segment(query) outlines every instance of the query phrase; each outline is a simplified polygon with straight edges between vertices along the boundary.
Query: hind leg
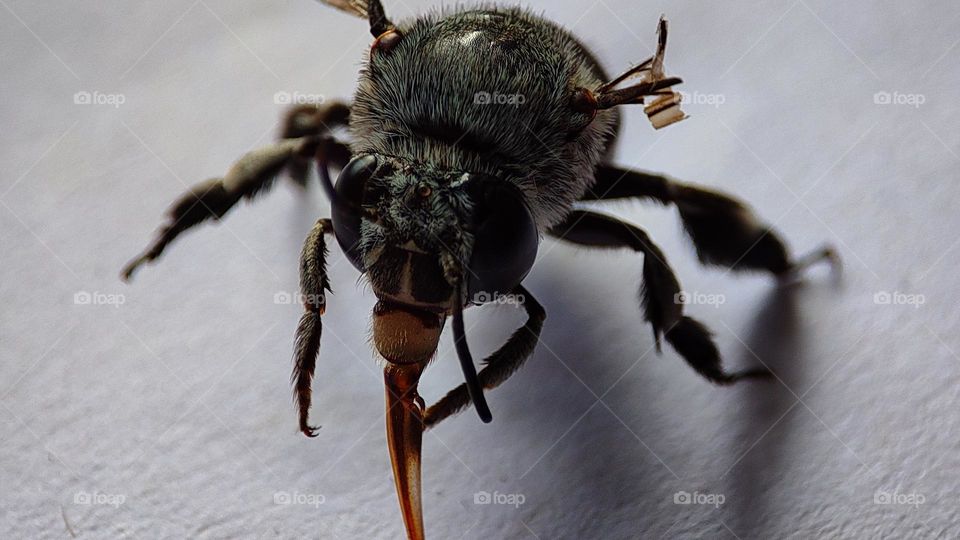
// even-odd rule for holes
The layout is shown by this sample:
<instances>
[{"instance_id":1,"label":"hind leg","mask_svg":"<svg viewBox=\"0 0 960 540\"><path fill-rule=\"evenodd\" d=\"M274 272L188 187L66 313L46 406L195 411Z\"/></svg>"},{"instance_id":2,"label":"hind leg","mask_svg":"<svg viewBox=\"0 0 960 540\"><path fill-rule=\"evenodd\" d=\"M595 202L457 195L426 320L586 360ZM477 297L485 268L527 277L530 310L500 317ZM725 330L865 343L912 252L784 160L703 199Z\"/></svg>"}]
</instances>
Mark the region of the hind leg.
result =
<instances>
[{"instance_id":1,"label":"hind leg","mask_svg":"<svg viewBox=\"0 0 960 540\"><path fill-rule=\"evenodd\" d=\"M583 210L574 210L564 221L549 231L552 236L580 245L598 248L629 248L643 254L643 282L641 292L641 300L646 319L653 327L654 336L659 350L661 336L702 376L717 384L729 384L744 378L765 377L771 374L764 368L732 373L723 369L720 355L707 328L698 321L684 315L681 288L678 281L661 250L650 239L642 229L612 217Z\"/></svg>"},{"instance_id":2,"label":"hind leg","mask_svg":"<svg viewBox=\"0 0 960 540\"><path fill-rule=\"evenodd\" d=\"M839 268L839 258L832 248L824 247L800 258L792 258L783 242L774 230L760 222L742 202L720 193L678 182L665 176L603 165L598 168L595 183L581 199L594 201L633 198L652 200L664 205L673 204L678 208L685 229L695 246L699 260L704 264L722 266L738 271L754 270L765 271L782 278L794 278L812 264L822 261L829 261L835 268Z\"/></svg>"}]
</instances>

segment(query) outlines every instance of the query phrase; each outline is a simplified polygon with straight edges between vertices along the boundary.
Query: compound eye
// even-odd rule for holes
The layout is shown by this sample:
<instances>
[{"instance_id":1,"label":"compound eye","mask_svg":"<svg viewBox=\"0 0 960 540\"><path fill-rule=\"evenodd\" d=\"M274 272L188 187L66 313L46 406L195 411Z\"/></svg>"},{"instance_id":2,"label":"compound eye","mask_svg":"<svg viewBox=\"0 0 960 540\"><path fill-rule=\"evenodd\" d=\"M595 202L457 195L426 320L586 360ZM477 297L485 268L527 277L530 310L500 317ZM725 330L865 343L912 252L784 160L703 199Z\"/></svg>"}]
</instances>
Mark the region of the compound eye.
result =
<instances>
[{"instance_id":1,"label":"compound eye","mask_svg":"<svg viewBox=\"0 0 960 540\"><path fill-rule=\"evenodd\" d=\"M344 205L334 205L332 209L332 218L334 230L337 241L352 263L361 272L365 271L362 254L360 249L361 229L361 215L355 210L363 206L368 182L374 175L379 165L378 159L372 155L365 155L352 159L341 172L335 186L336 193L349 204L349 208Z\"/></svg>"},{"instance_id":2,"label":"compound eye","mask_svg":"<svg viewBox=\"0 0 960 540\"><path fill-rule=\"evenodd\" d=\"M472 224L474 232L474 245L468 272L468 300L474 303L482 303L510 293L525 277L534 263L539 241L536 225L519 189L511 183L490 177L479 177L468 181L467 190L473 195L474 209Z\"/></svg>"}]
</instances>

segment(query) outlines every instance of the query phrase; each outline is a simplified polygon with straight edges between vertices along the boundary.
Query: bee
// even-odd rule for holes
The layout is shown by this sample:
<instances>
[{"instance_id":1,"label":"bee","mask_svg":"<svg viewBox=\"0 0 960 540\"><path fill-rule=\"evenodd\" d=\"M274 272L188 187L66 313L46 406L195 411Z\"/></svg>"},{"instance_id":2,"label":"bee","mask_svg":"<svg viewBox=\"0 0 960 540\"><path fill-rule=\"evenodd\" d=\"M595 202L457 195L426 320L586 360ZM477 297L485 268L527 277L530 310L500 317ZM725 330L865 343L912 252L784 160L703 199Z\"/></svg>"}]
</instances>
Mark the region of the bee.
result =
<instances>
[{"instance_id":1,"label":"bee","mask_svg":"<svg viewBox=\"0 0 960 540\"><path fill-rule=\"evenodd\" d=\"M505 382L533 354L547 313L522 282L533 267L541 237L549 236L592 249L629 249L642 255L641 307L659 349L663 339L698 373L717 385L770 375L766 370L726 371L708 328L684 313L680 284L663 253L640 226L576 206L578 201L645 200L675 207L702 263L790 278L818 260L839 261L828 246L800 259L792 258L781 239L735 198L659 175L620 168L610 162L610 150L620 126L619 106L641 104L657 130L685 118L675 86L683 81L664 73L667 21L660 19L655 56L610 79L593 55L571 33L541 17L517 8L458 8L394 24L378 0L321 0L326 4L366 20L374 39L362 66L353 102L294 107L287 113L280 141L242 156L225 175L196 185L175 202L154 241L121 271L127 281L142 264L156 260L179 234L206 221L219 219L239 202L266 191L283 170L303 186L313 165L331 204L332 216L318 220L307 236L301 253L300 286L305 309L296 330L292 380L301 433L314 438L318 430L308 422L312 380L319 351L326 294L330 289L326 268L327 239L332 236L378 297L372 314L373 344L383 360L388 444L402 516L409 538L424 538L421 502L421 445L423 431L472 405L484 423L493 417L483 394ZM528 320L476 370L464 330L463 310L507 295L519 298ZM448 318L465 381L428 408L418 393L418 381L435 354ZM335 185L328 168L340 170ZM349 141L336 137L347 127Z\"/></svg>"}]
</instances>

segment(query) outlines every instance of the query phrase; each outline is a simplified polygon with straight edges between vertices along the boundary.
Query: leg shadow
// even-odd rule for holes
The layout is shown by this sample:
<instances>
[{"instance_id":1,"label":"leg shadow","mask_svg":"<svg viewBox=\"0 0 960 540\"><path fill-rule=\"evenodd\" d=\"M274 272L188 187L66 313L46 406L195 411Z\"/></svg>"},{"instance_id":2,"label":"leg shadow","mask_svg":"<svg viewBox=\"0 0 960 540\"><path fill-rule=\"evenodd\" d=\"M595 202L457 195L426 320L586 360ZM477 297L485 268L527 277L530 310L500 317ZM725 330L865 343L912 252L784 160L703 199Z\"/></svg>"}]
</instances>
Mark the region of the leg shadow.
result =
<instances>
[{"instance_id":1,"label":"leg shadow","mask_svg":"<svg viewBox=\"0 0 960 540\"><path fill-rule=\"evenodd\" d=\"M729 525L737 535L744 537L767 537L778 532L769 528L769 517L776 499L777 472L784 463L791 446L795 441L794 433L785 427L790 425L790 417L801 411L802 405L791 408L797 401L791 389L800 388L805 376L805 350L806 338L803 324L798 313L798 296L806 286L802 282L782 285L772 290L754 319L745 342L742 364L755 364L762 361L777 377L768 384L751 384L752 399L740 421L739 434L733 439L737 445L729 454L739 461L726 473L729 507L732 521Z\"/></svg>"}]
</instances>

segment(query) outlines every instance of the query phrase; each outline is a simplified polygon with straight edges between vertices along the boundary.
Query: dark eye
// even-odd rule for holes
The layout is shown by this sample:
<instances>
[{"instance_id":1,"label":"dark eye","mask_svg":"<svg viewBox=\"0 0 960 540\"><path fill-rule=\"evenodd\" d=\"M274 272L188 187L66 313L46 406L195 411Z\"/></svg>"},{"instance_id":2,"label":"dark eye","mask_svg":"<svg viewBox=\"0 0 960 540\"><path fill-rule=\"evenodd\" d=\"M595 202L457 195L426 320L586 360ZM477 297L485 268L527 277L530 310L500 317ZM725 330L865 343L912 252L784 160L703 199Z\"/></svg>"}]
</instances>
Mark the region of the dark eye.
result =
<instances>
[{"instance_id":1,"label":"dark eye","mask_svg":"<svg viewBox=\"0 0 960 540\"><path fill-rule=\"evenodd\" d=\"M366 270L363 262L359 244L361 229L361 215L355 210L363 206L367 183L373 176L378 166L378 159L372 155L364 155L351 160L341 172L335 186L336 192L350 205L333 205L332 212L332 219L336 238L339 244L354 266L362 272Z\"/></svg>"},{"instance_id":2,"label":"dark eye","mask_svg":"<svg viewBox=\"0 0 960 540\"><path fill-rule=\"evenodd\" d=\"M472 224L475 239L468 272L469 284L468 288L469 300L478 303L509 293L521 282L533 265L536 255L539 241L537 228L518 188L510 183L490 177L479 177L468 181L466 187L475 202Z\"/></svg>"}]
</instances>

